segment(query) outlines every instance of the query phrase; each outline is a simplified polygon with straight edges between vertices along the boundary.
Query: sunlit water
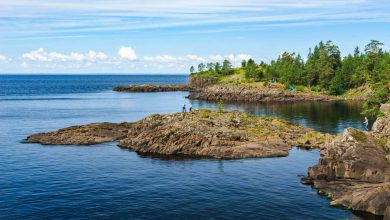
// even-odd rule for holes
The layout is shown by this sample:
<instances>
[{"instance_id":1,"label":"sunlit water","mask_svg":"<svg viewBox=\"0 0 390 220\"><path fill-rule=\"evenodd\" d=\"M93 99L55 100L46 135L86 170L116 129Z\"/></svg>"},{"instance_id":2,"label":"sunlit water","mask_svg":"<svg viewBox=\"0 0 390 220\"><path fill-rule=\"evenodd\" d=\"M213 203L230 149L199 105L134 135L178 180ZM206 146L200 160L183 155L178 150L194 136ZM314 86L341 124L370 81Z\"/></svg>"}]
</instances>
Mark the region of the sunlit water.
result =
<instances>
[{"instance_id":1,"label":"sunlit water","mask_svg":"<svg viewBox=\"0 0 390 220\"><path fill-rule=\"evenodd\" d=\"M187 92L149 93L118 93L110 90L117 85L152 83L186 83L187 76L167 76L0 76L0 219L92 218L155 219L340 219L347 219L354 216L352 212L330 206L327 198L317 195L317 191L301 184L299 176L305 174L308 167L314 165L319 157L318 151L302 151L294 148L288 157L280 158L233 160L166 160L140 156L133 152L116 147L115 143L108 143L94 146L44 146L37 144L22 144L21 141L29 134L54 130L68 126L105 121L111 122L136 121L152 113L170 113L179 111L183 102L190 102L185 99ZM282 104L242 105L225 103L225 109L240 109L256 115L279 116L323 132L337 133L349 126L361 128L360 104L352 103ZM194 108L216 108L215 103L200 101L192 101Z\"/></svg>"}]
</instances>

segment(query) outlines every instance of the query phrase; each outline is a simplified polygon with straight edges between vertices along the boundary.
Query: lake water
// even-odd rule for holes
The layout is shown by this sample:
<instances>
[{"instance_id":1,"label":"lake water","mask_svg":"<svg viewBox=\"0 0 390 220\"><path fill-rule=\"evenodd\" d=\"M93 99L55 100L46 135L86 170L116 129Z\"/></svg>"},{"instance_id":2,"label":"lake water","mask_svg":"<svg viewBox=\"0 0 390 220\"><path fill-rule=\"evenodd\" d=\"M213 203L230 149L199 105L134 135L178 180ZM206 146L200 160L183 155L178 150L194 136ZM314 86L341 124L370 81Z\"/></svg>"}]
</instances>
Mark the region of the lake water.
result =
<instances>
[{"instance_id":1,"label":"lake water","mask_svg":"<svg viewBox=\"0 0 390 220\"><path fill-rule=\"evenodd\" d=\"M20 142L31 133L50 131L69 126L104 121L113 122L136 121L152 113L170 113L179 111L183 102L190 102L184 98L188 92L148 93L119 93L111 91L112 87L119 85L153 83L187 83L187 76L174 75L154 76L139 75L128 76L88 75L50 76L0 75L0 219L47 219L56 218L67 219L71 218L84 219L88 218L143 219L348 219L355 216L353 212L330 206L327 198L318 195L317 191L301 184L299 176L305 174L308 167L316 164L319 157L319 151L305 151L293 149L288 157L278 158L234 160L169 160L140 156L133 152L116 147L115 143L109 143L92 146L44 146L37 144L24 144ZM281 117L323 132L337 133L349 126L361 128L360 103L336 103L264 104L260 105L225 103L225 109L240 109L254 114ZM192 100L193 108L216 108L216 103Z\"/></svg>"}]
</instances>

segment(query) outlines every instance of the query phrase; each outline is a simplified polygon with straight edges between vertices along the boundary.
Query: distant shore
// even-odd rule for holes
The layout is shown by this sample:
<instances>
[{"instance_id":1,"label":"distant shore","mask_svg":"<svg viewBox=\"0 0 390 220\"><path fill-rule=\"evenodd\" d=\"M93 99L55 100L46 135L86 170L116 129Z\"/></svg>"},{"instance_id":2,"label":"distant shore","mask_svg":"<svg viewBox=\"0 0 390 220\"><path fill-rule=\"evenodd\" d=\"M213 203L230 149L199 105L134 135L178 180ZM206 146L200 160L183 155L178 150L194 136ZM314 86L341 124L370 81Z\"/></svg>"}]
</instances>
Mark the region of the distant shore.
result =
<instances>
[{"instance_id":1,"label":"distant shore","mask_svg":"<svg viewBox=\"0 0 390 220\"><path fill-rule=\"evenodd\" d=\"M124 86L120 86L113 88L113 91L122 92L161 92L180 91L189 91L190 89L188 85L178 85L170 84L166 85L154 84L146 84L142 85L134 85Z\"/></svg>"},{"instance_id":2,"label":"distant shore","mask_svg":"<svg viewBox=\"0 0 390 220\"><path fill-rule=\"evenodd\" d=\"M370 94L369 89L362 87L349 92L341 96L332 96L322 92L314 92L307 88L303 88L299 90L286 88L284 85L277 83L251 82L234 83L229 81L218 82L212 77L206 77L195 75L194 76L190 76L188 85L178 85L170 84L168 85L152 84L120 86L113 88L113 91L122 92L159 92L182 91L187 91L191 92L188 96L189 99L196 99L214 101L233 101L250 102L254 103L259 102L285 102L308 101L339 101L344 100L365 101Z\"/></svg>"}]
</instances>

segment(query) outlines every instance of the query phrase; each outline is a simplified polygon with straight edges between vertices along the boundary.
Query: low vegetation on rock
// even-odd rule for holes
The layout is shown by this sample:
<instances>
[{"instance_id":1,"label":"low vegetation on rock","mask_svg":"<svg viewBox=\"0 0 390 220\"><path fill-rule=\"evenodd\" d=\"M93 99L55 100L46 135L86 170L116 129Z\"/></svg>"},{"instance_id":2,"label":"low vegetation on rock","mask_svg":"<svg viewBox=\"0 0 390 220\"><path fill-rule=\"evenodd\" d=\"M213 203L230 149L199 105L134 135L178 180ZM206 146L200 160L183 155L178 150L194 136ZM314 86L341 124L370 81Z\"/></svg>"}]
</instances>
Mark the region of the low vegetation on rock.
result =
<instances>
[{"instance_id":1,"label":"low vegetation on rock","mask_svg":"<svg viewBox=\"0 0 390 220\"><path fill-rule=\"evenodd\" d=\"M137 152L142 153L169 155L177 155L193 157L220 158L230 159L256 157L270 157L287 156L290 149L295 146L299 146L307 148L320 148L327 139L332 139L331 135L317 133L312 130L281 119L261 117L255 117L239 111L222 111L198 110L188 113L180 113L161 115L157 114L149 116L137 122L116 124L110 123L98 123L81 126L75 126L52 132L36 134L27 137L27 142L50 144L94 144L118 140L120 147L128 148Z\"/></svg>"}]
</instances>

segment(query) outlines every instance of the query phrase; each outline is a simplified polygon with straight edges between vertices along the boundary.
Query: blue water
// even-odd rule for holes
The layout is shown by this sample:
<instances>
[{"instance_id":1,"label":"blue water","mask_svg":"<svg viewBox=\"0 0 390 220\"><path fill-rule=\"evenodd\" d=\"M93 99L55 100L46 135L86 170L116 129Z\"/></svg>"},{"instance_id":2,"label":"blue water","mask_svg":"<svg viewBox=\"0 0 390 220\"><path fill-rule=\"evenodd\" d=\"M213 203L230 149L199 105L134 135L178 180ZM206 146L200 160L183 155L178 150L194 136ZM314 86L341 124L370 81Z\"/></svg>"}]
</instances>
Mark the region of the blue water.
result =
<instances>
[{"instance_id":1,"label":"blue water","mask_svg":"<svg viewBox=\"0 0 390 220\"><path fill-rule=\"evenodd\" d=\"M111 91L112 87L119 85L153 83L187 83L187 77L171 75L159 76L93 76L89 75L49 76L0 75L0 219L47 219L56 218L67 219L71 218L84 219L91 218L104 219L108 218L123 219L299 219L347 219L355 215L350 211L330 206L328 200L309 187L301 184L299 176L305 174L308 167L316 164L319 157L318 151L302 151L294 148L288 157L280 158L233 160L218 160L164 159L140 156L133 152L116 147L115 142L91 146L44 146L37 144L21 144L22 140L31 133L50 131L68 126L102 121L117 122L138 120L152 113L167 113L179 111L182 103L190 101L184 99L188 92L148 93L119 93ZM308 103L258 105L225 103L225 109L240 109L256 115L268 115L282 117L313 128L317 130L335 133L341 132L347 126L361 128L360 103L306 104ZM192 103L195 108L216 108L215 103L194 100Z\"/></svg>"}]
</instances>

